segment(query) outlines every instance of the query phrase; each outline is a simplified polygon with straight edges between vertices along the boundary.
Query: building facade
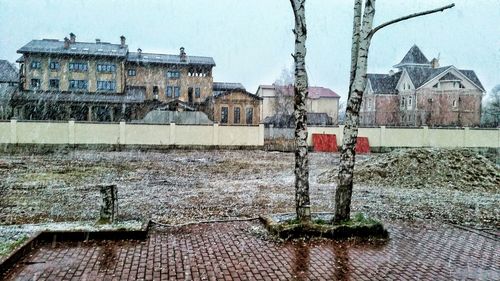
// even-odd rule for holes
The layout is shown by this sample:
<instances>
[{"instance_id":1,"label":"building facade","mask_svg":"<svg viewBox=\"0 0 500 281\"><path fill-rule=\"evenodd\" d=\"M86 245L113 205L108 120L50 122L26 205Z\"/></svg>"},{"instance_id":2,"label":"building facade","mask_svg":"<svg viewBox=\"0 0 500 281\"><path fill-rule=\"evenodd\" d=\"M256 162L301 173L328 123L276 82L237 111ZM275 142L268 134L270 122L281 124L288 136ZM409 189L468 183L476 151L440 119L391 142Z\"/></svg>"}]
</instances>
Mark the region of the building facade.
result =
<instances>
[{"instance_id":1,"label":"building facade","mask_svg":"<svg viewBox=\"0 0 500 281\"><path fill-rule=\"evenodd\" d=\"M18 91L19 77L18 71L16 67L12 64L6 60L0 60L0 120L5 120L9 118L12 114L12 109L10 103L13 95Z\"/></svg>"},{"instance_id":2,"label":"building facade","mask_svg":"<svg viewBox=\"0 0 500 281\"><path fill-rule=\"evenodd\" d=\"M146 53L139 49L135 52L129 52L124 36L120 36L120 44L105 43L98 39L94 42L77 42L75 34L70 33L70 39L66 38L62 41L51 39L33 40L18 50L23 56L18 59L21 71L20 78L21 90L12 101L15 116L21 119L46 120L64 120L72 118L81 121L111 121L141 119L149 112L159 108L168 109L175 105L175 110L179 109L193 111L213 109L218 107L207 107L208 101L216 101L212 72L215 63L212 57L188 56L182 46L178 55L150 53ZM225 92L226 99L241 100L237 92ZM249 106L254 107L254 101L248 100ZM211 116L219 116L211 112L206 112ZM258 123L261 119L256 119L254 123Z\"/></svg>"},{"instance_id":3,"label":"building facade","mask_svg":"<svg viewBox=\"0 0 500 281\"><path fill-rule=\"evenodd\" d=\"M239 83L222 83L216 82L213 86L213 96L207 100L206 104L207 108L207 111L212 113L211 119L220 124L225 125L259 125L262 116L260 115L262 98L246 91L246 89Z\"/></svg>"},{"instance_id":4,"label":"building facade","mask_svg":"<svg viewBox=\"0 0 500 281\"><path fill-rule=\"evenodd\" d=\"M415 44L408 52L399 64L393 66L399 70L388 74L369 74L365 93L360 112L360 124L366 126L378 126L382 125L391 126L479 126L480 122L481 104L482 96L485 91L474 71L459 69L452 65L450 66L440 67L437 59L429 61Z\"/></svg>"},{"instance_id":5,"label":"building facade","mask_svg":"<svg viewBox=\"0 0 500 281\"><path fill-rule=\"evenodd\" d=\"M277 114L282 114L285 112L277 112L279 111L277 103L283 103L283 97L289 100L285 106L289 108L286 113L291 114L293 111L293 100L294 90L293 86L263 85L259 85L256 95L262 99L261 115L263 121L266 118L271 117ZM306 101L306 105L308 113L326 113L332 120L332 124L336 125L338 122L339 104L340 96L330 89L322 87L309 87L308 96Z\"/></svg>"}]
</instances>

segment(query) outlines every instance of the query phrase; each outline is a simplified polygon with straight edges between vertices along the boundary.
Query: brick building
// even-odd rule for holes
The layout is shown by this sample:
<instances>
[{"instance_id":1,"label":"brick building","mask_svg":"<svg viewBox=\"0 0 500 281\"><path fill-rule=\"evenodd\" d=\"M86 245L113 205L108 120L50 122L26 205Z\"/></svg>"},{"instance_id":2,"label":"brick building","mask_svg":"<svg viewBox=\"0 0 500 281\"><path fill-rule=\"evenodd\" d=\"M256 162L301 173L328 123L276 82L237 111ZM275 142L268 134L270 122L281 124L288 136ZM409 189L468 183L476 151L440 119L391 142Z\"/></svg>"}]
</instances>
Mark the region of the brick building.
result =
<instances>
[{"instance_id":1,"label":"brick building","mask_svg":"<svg viewBox=\"0 0 500 281\"><path fill-rule=\"evenodd\" d=\"M459 69L452 65L440 68L438 59L429 61L415 44L408 52L399 64L393 66L399 70L395 72L391 71L387 74L368 74L368 81L360 112L360 124L366 126L377 126L381 125L396 126L478 126L480 122L481 100L485 91L474 71Z\"/></svg>"},{"instance_id":2,"label":"brick building","mask_svg":"<svg viewBox=\"0 0 500 281\"><path fill-rule=\"evenodd\" d=\"M322 115L331 119L330 124L338 124L338 117L340 96L331 89L323 87L308 87L308 96L306 102L307 113L312 113L307 116L318 116ZM272 85L259 85L256 95L262 99L261 116L263 121L266 118L271 118L277 114L281 114L284 112L276 112L278 111L276 103L279 102L279 95L289 99L288 104L289 109L287 110L290 115L293 111L293 103L294 87L291 85L286 86Z\"/></svg>"},{"instance_id":3,"label":"brick building","mask_svg":"<svg viewBox=\"0 0 500 281\"><path fill-rule=\"evenodd\" d=\"M212 57L189 56L182 47L178 55L150 53L144 53L139 49L135 52L129 52L124 36L120 36L120 44L105 43L98 39L94 42L78 42L75 35L71 33L70 38L63 41L53 39L33 40L18 50L23 56L19 58L21 91L12 99L13 115L21 119L46 120L64 120L71 119L93 121L111 121L141 119L150 111L159 108L170 108L194 111L216 108L205 106L210 101L215 101L212 69L216 65ZM241 100L237 92L228 92L225 99ZM245 104L241 106L255 106L254 102L249 100L249 105ZM209 116L214 116L213 112L206 112ZM253 123L259 123L259 118Z\"/></svg>"}]
</instances>

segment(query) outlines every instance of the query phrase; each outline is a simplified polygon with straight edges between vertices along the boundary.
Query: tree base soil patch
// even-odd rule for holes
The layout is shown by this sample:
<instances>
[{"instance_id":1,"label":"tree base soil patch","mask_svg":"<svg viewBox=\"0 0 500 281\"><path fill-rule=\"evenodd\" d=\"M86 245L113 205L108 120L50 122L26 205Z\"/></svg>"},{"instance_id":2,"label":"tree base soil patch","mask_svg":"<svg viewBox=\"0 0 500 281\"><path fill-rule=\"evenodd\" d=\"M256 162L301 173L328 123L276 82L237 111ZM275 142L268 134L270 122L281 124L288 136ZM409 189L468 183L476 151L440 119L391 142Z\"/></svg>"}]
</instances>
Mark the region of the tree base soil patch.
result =
<instances>
[{"instance_id":1,"label":"tree base soil patch","mask_svg":"<svg viewBox=\"0 0 500 281\"><path fill-rule=\"evenodd\" d=\"M296 219L295 214L282 214L264 215L260 216L261 221L263 222L270 233L282 239L311 238L325 238L339 240L354 238L362 240L371 239L385 239L389 238L389 233L380 222L366 218L361 214L357 214L354 219L344 223L338 224L330 224L333 217L333 213L312 213L312 223L306 224L300 224Z\"/></svg>"}]
</instances>

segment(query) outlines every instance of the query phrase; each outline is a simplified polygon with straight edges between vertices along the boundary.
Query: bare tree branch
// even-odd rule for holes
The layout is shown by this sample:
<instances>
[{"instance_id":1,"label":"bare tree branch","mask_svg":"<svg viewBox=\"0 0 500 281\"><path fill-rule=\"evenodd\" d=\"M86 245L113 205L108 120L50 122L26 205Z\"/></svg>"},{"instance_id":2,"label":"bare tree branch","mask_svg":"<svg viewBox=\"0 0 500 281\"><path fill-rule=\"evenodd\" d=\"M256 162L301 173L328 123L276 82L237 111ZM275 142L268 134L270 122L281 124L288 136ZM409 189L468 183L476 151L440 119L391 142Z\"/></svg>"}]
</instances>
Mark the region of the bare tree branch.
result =
<instances>
[{"instance_id":1,"label":"bare tree branch","mask_svg":"<svg viewBox=\"0 0 500 281\"><path fill-rule=\"evenodd\" d=\"M437 12L441 12L447 9L449 9L455 6L454 2L452 4L438 8L422 12L412 14L392 20L382 24L372 29L372 30L368 36L372 37L377 31L383 28L393 24L399 22L413 18L425 15L432 14Z\"/></svg>"}]
</instances>

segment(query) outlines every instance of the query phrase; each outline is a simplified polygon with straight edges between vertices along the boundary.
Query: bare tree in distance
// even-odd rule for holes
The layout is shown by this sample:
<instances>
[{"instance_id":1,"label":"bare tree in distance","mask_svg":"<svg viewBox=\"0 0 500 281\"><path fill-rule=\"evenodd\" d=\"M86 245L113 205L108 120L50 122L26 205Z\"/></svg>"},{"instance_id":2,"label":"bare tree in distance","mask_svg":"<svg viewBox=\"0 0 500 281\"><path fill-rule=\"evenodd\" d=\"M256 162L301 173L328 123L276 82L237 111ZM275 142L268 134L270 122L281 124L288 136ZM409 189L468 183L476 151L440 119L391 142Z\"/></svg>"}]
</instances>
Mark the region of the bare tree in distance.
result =
<instances>
[{"instance_id":1,"label":"bare tree in distance","mask_svg":"<svg viewBox=\"0 0 500 281\"><path fill-rule=\"evenodd\" d=\"M481 125L488 127L500 127L500 83L492 89L487 97L483 106L482 114L481 119Z\"/></svg>"},{"instance_id":2,"label":"bare tree in distance","mask_svg":"<svg viewBox=\"0 0 500 281\"><path fill-rule=\"evenodd\" d=\"M375 10L376 0L364 0L364 8L362 6L363 0L354 0L353 32L352 37L350 81L343 135L343 143L340 156L339 179L339 183L336 190L335 199L335 214L332 222L335 223L350 220L350 208L352 195L353 181L353 176L355 161L355 147L357 139L359 123L359 113L363 95L367 82L367 68L368 56L370 44L374 34L381 29L390 25L409 19L442 11L454 7L454 3L440 8L412 14L389 21L373 28L373 21L375 14Z\"/></svg>"},{"instance_id":3,"label":"bare tree in distance","mask_svg":"<svg viewBox=\"0 0 500 281\"><path fill-rule=\"evenodd\" d=\"M294 83L294 76L293 71L287 68L283 68L280 76L273 84L275 92L275 98L273 104L273 115L284 116L289 116L293 114L294 108L294 97L290 94L290 90Z\"/></svg>"},{"instance_id":4,"label":"bare tree in distance","mask_svg":"<svg viewBox=\"0 0 500 281\"><path fill-rule=\"evenodd\" d=\"M308 78L305 66L306 46L307 33L305 13L305 0L290 0L294 15L295 25L293 32L295 36L295 51L292 55L295 63L294 103L295 131L295 167L294 171L295 177L295 198L297 219L302 223L309 223L311 220L310 208L309 185L308 146L307 148L307 117L306 100L308 93Z\"/></svg>"}]
</instances>

